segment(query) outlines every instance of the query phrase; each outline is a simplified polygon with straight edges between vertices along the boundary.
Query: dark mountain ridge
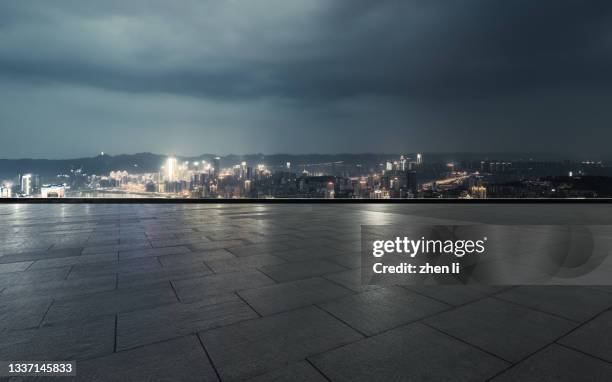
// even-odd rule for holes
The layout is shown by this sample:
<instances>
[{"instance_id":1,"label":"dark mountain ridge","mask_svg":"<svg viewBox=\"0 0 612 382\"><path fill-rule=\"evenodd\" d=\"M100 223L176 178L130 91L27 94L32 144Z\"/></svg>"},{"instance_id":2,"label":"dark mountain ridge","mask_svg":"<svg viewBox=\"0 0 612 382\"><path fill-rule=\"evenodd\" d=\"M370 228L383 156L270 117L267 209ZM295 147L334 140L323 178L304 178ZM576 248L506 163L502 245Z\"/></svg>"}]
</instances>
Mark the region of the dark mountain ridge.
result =
<instances>
[{"instance_id":1,"label":"dark mountain ridge","mask_svg":"<svg viewBox=\"0 0 612 382\"><path fill-rule=\"evenodd\" d=\"M44 179L53 179L59 174L69 174L72 170L81 169L85 174L107 175L112 171L123 170L134 173L157 172L169 156L145 152L145 153L113 155L102 154L94 157L55 160L45 159L0 159L0 179L15 179L19 174L30 173L38 174ZM283 166L290 161L294 169L305 164L316 164L338 162L361 163L365 165L372 165L389 160L398 159L400 154L387 154L373 153L351 154L274 154L270 155L258 154L239 155L233 154L221 156L221 166L226 167L245 161L250 165L263 164L270 166ZM529 155L525 154L477 153L424 153L423 156L428 163L462 160L466 161L487 159L502 160L527 160L532 158L536 160L563 160L558 156L546 154ZM180 161L212 161L216 154L203 154L198 156L176 156Z\"/></svg>"}]
</instances>

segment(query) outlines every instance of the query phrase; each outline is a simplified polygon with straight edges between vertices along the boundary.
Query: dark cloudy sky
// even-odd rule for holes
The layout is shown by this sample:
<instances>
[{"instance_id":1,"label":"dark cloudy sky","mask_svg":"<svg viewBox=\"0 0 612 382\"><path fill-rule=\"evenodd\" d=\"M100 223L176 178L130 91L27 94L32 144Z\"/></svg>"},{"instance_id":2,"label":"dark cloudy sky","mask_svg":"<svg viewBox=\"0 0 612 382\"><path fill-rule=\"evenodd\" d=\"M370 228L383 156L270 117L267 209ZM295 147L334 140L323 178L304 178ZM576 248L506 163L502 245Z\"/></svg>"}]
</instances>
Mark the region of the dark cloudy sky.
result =
<instances>
[{"instance_id":1,"label":"dark cloudy sky","mask_svg":"<svg viewBox=\"0 0 612 382\"><path fill-rule=\"evenodd\" d=\"M463 0L376 0L114 0L96 1L68 0L1 0L0 5L0 158L34 157L61 158L96 155L100 150L114 154L146 151L190 155L205 153L290 153L456 151L558 152L586 156L612 153L612 1Z\"/></svg>"}]
</instances>

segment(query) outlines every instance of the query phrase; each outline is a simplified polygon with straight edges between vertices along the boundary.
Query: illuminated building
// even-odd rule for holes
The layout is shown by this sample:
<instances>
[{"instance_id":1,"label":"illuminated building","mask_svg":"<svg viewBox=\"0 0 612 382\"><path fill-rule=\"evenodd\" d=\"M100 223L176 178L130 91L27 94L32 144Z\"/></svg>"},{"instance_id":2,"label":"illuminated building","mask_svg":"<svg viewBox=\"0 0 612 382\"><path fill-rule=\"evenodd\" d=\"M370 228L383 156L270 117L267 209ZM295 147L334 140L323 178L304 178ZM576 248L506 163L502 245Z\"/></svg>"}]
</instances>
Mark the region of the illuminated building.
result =
<instances>
[{"instance_id":1,"label":"illuminated building","mask_svg":"<svg viewBox=\"0 0 612 382\"><path fill-rule=\"evenodd\" d=\"M21 177L21 192L26 196L31 196L32 194L32 174L26 174Z\"/></svg>"},{"instance_id":2,"label":"illuminated building","mask_svg":"<svg viewBox=\"0 0 612 382\"><path fill-rule=\"evenodd\" d=\"M480 168L480 173L487 173L492 174L503 173L507 171L511 168L512 163L508 162L498 161L481 161Z\"/></svg>"},{"instance_id":3,"label":"illuminated building","mask_svg":"<svg viewBox=\"0 0 612 382\"><path fill-rule=\"evenodd\" d=\"M408 170L409 163L408 162L408 158L401 156L400 159L400 164L401 162L400 169L402 171L404 171Z\"/></svg>"},{"instance_id":4,"label":"illuminated building","mask_svg":"<svg viewBox=\"0 0 612 382\"><path fill-rule=\"evenodd\" d=\"M333 182L328 182L327 185L325 194L325 198L327 199L331 199L335 198L335 186Z\"/></svg>"},{"instance_id":5,"label":"illuminated building","mask_svg":"<svg viewBox=\"0 0 612 382\"><path fill-rule=\"evenodd\" d=\"M43 198L64 198L65 196L65 188L63 185L53 184L49 184L47 185L43 185L41 189L41 194Z\"/></svg>"},{"instance_id":6,"label":"illuminated building","mask_svg":"<svg viewBox=\"0 0 612 382\"><path fill-rule=\"evenodd\" d=\"M377 189L371 194L370 198L375 199L389 199L390 197L388 190L382 189Z\"/></svg>"},{"instance_id":7,"label":"illuminated building","mask_svg":"<svg viewBox=\"0 0 612 382\"><path fill-rule=\"evenodd\" d=\"M127 184L129 180L129 173L126 171L111 171L109 175L109 179L113 181L112 184L115 186L119 186L119 187L123 184Z\"/></svg>"},{"instance_id":8,"label":"illuminated building","mask_svg":"<svg viewBox=\"0 0 612 382\"><path fill-rule=\"evenodd\" d=\"M5 184L0 187L0 198L11 198L12 196L11 184Z\"/></svg>"},{"instance_id":9,"label":"illuminated building","mask_svg":"<svg viewBox=\"0 0 612 382\"><path fill-rule=\"evenodd\" d=\"M482 199L486 199L487 195L487 191L486 187L482 186L473 186L471 189L471 196L475 198Z\"/></svg>"},{"instance_id":10,"label":"illuminated building","mask_svg":"<svg viewBox=\"0 0 612 382\"><path fill-rule=\"evenodd\" d=\"M167 181L174 182L178 180L178 172L177 159L173 157L171 157L167 159L165 169L165 180Z\"/></svg>"},{"instance_id":11,"label":"illuminated building","mask_svg":"<svg viewBox=\"0 0 612 382\"><path fill-rule=\"evenodd\" d=\"M286 166L287 170L290 170L291 168L291 162L286 162Z\"/></svg>"},{"instance_id":12,"label":"illuminated building","mask_svg":"<svg viewBox=\"0 0 612 382\"><path fill-rule=\"evenodd\" d=\"M418 153L416 157L416 163L419 167L420 166L424 163L423 162L422 154Z\"/></svg>"},{"instance_id":13,"label":"illuminated building","mask_svg":"<svg viewBox=\"0 0 612 382\"><path fill-rule=\"evenodd\" d=\"M242 161L239 170L239 178L241 179L245 179L247 176L247 163L244 161Z\"/></svg>"}]
</instances>

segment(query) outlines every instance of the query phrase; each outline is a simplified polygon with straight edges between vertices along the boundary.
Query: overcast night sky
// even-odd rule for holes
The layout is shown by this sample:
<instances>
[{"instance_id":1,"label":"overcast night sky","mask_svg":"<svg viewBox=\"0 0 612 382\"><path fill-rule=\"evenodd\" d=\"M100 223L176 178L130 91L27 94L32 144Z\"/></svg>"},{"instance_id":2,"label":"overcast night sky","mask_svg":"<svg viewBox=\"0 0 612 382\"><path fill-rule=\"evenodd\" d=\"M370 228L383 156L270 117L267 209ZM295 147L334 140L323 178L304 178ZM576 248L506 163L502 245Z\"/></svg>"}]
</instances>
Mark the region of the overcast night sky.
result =
<instances>
[{"instance_id":1,"label":"overcast night sky","mask_svg":"<svg viewBox=\"0 0 612 382\"><path fill-rule=\"evenodd\" d=\"M436 152L556 152L577 155L606 155L612 152L612 1L503 1L239 0L148 0L65 1L5 0L0 3L0 158L67 158L96 155L101 151L116 154L148 151L162 154L241 153Z\"/></svg>"}]
</instances>

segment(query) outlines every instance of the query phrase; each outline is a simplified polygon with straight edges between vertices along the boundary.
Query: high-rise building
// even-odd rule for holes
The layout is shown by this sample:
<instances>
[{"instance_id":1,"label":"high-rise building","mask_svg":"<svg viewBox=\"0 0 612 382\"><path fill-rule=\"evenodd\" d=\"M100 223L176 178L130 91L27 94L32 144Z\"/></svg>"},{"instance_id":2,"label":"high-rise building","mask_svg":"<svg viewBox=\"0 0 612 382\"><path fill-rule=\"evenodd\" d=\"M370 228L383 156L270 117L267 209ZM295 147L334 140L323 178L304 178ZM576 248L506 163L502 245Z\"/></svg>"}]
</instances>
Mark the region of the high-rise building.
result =
<instances>
[{"instance_id":1,"label":"high-rise building","mask_svg":"<svg viewBox=\"0 0 612 382\"><path fill-rule=\"evenodd\" d=\"M244 161L242 161L240 166L239 177L241 179L245 179L247 176L247 163Z\"/></svg>"},{"instance_id":2,"label":"high-rise building","mask_svg":"<svg viewBox=\"0 0 612 382\"><path fill-rule=\"evenodd\" d=\"M221 168L220 167L220 159L222 159L218 156L213 158L213 177L216 179L218 179L220 172Z\"/></svg>"},{"instance_id":3,"label":"high-rise building","mask_svg":"<svg viewBox=\"0 0 612 382\"><path fill-rule=\"evenodd\" d=\"M328 199L334 199L335 197L335 184L331 181L327 183L325 191L325 198Z\"/></svg>"},{"instance_id":4,"label":"high-rise building","mask_svg":"<svg viewBox=\"0 0 612 382\"><path fill-rule=\"evenodd\" d=\"M32 194L40 194L41 188L40 178L39 175L35 174L32 174L31 182L32 190Z\"/></svg>"},{"instance_id":5,"label":"high-rise building","mask_svg":"<svg viewBox=\"0 0 612 382\"><path fill-rule=\"evenodd\" d=\"M178 180L178 170L177 159L173 157L171 157L167 159L165 167L165 180L167 181L174 182Z\"/></svg>"},{"instance_id":6,"label":"high-rise building","mask_svg":"<svg viewBox=\"0 0 612 382\"><path fill-rule=\"evenodd\" d=\"M32 174L25 174L21 176L21 192L26 196L31 196L33 191L32 186Z\"/></svg>"},{"instance_id":7,"label":"high-rise building","mask_svg":"<svg viewBox=\"0 0 612 382\"><path fill-rule=\"evenodd\" d=\"M402 155L400 158L400 169L401 171L405 171L408 170L408 158Z\"/></svg>"},{"instance_id":8,"label":"high-rise building","mask_svg":"<svg viewBox=\"0 0 612 382\"><path fill-rule=\"evenodd\" d=\"M423 164L423 159L422 154L418 153L417 152L416 160L416 164L419 166Z\"/></svg>"},{"instance_id":9,"label":"high-rise building","mask_svg":"<svg viewBox=\"0 0 612 382\"><path fill-rule=\"evenodd\" d=\"M415 196L418 194L418 187L417 172L415 171L408 171L406 174L407 182L407 186L410 192Z\"/></svg>"}]
</instances>

